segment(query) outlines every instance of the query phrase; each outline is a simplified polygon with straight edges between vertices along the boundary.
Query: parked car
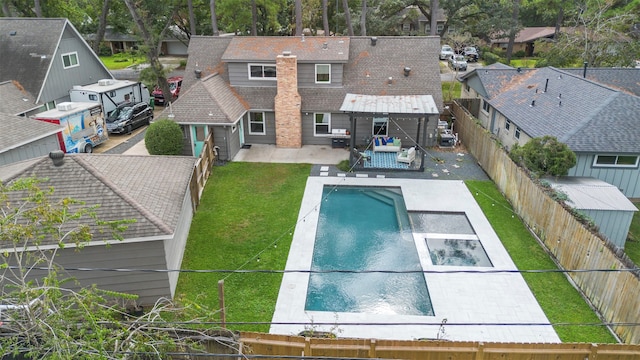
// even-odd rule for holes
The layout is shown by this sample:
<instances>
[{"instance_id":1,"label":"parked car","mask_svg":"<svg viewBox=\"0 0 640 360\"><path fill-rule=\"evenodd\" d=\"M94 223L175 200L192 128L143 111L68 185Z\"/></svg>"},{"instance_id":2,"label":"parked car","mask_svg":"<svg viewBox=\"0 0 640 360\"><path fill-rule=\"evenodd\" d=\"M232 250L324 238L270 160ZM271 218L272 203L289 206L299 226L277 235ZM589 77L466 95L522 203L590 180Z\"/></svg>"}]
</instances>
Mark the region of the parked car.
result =
<instances>
[{"instance_id":1,"label":"parked car","mask_svg":"<svg viewBox=\"0 0 640 360\"><path fill-rule=\"evenodd\" d=\"M455 54L450 57L448 63L451 68L455 70L462 71L466 71L467 69L467 61L465 60L465 56L460 54Z\"/></svg>"},{"instance_id":2,"label":"parked car","mask_svg":"<svg viewBox=\"0 0 640 360\"><path fill-rule=\"evenodd\" d=\"M440 60L445 60L449 59L453 54L454 56L454 51L452 47L449 45L443 45L441 49L440 56Z\"/></svg>"},{"instance_id":3,"label":"parked car","mask_svg":"<svg viewBox=\"0 0 640 360\"><path fill-rule=\"evenodd\" d=\"M176 77L171 77L167 79L172 97L174 99L178 98L180 91L183 78L182 76L174 76ZM152 94L154 98L154 103L157 105L164 105L165 103L164 94L163 96L162 89L157 85Z\"/></svg>"},{"instance_id":4,"label":"parked car","mask_svg":"<svg viewBox=\"0 0 640 360\"><path fill-rule=\"evenodd\" d=\"M129 133L134 129L138 128L145 125L148 125L153 118L153 111L148 103L142 102L137 103L126 103L118 105L115 110L113 110L107 118L106 123L107 129L110 134L114 133L117 134Z\"/></svg>"},{"instance_id":5,"label":"parked car","mask_svg":"<svg viewBox=\"0 0 640 360\"><path fill-rule=\"evenodd\" d=\"M478 51L475 47L471 46L468 46L464 48L462 53L465 57L468 63L469 62L477 62L479 59L479 55Z\"/></svg>"}]
</instances>

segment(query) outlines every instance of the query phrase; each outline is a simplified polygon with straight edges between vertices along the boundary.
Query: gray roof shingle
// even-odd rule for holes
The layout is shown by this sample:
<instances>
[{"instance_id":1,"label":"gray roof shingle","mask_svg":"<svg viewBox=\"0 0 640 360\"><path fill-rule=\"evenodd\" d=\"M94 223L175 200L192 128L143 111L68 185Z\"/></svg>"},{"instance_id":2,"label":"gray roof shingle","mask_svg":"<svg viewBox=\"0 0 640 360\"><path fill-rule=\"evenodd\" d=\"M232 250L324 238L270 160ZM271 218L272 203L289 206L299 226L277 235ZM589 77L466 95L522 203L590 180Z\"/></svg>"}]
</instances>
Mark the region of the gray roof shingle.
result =
<instances>
[{"instance_id":1,"label":"gray roof shingle","mask_svg":"<svg viewBox=\"0 0 640 360\"><path fill-rule=\"evenodd\" d=\"M0 113L16 115L24 113L41 106L35 103L35 98L23 88L22 88L17 81L5 81L0 83L0 100Z\"/></svg>"},{"instance_id":2,"label":"gray roof shingle","mask_svg":"<svg viewBox=\"0 0 640 360\"><path fill-rule=\"evenodd\" d=\"M640 69L636 68L586 68L586 78L590 80L636 96L640 96ZM585 72L585 68L573 68L561 70L568 72L577 76L582 77Z\"/></svg>"},{"instance_id":3,"label":"gray roof shingle","mask_svg":"<svg viewBox=\"0 0 640 360\"><path fill-rule=\"evenodd\" d=\"M0 113L0 124L2 124L2 129L0 132L0 153L13 149L62 131L63 127L54 124L18 116ZM50 149L54 151L59 149Z\"/></svg>"},{"instance_id":4,"label":"gray roof shingle","mask_svg":"<svg viewBox=\"0 0 640 360\"><path fill-rule=\"evenodd\" d=\"M17 178L28 177L47 178L45 185L54 187L56 198L67 197L85 202L87 206L99 205L96 211L98 218L106 220L136 219L135 223L129 224L123 235L125 239L172 235L176 229L191 176L196 159L191 157L171 156L140 156L89 154L65 155L63 166L55 167L48 156L0 167L0 181L9 182ZM110 234L94 232L94 240L102 241L111 240ZM91 224L91 219L83 219L80 223Z\"/></svg>"},{"instance_id":5,"label":"gray roof shingle","mask_svg":"<svg viewBox=\"0 0 640 360\"><path fill-rule=\"evenodd\" d=\"M278 55L282 55L284 51L289 51L297 57L298 62L317 62L322 61L335 62L346 62L349 58L349 49L350 37L253 37L241 36L239 37L233 37L221 59L226 62L274 61Z\"/></svg>"}]
</instances>

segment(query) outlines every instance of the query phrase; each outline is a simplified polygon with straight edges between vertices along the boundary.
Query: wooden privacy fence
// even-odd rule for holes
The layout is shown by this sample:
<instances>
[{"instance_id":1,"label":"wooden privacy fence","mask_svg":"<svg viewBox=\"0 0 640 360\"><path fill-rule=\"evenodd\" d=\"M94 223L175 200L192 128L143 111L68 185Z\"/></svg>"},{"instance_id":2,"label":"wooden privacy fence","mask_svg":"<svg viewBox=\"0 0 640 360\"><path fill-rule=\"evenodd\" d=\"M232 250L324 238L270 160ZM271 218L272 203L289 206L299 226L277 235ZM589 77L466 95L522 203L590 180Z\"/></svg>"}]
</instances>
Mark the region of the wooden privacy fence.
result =
<instances>
[{"instance_id":1,"label":"wooden privacy fence","mask_svg":"<svg viewBox=\"0 0 640 360\"><path fill-rule=\"evenodd\" d=\"M453 110L456 117L455 127L461 141L491 178L513 206L515 211L542 241L564 269L572 270L593 269L601 269L610 270L635 268L635 271L591 272L568 273L579 288L603 316L606 321L614 324L613 329L624 342L630 344L640 344L640 274L640 270L622 253L618 252L598 236L592 233L561 205L552 199L520 168L512 161L506 152L463 106L456 101L453 105Z\"/></svg>"},{"instance_id":2,"label":"wooden privacy fence","mask_svg":"<svg viewBox=\"0 0 640 360\"><path fill-rule=\"evenodd\" d=\"M212 165L216 159L216 155L213 149L213 140L212 133L209 133L205 140L203 148L199 158L197 159L192 176L190 184L189 184L193 208L194 212L199 204L201 195L211 171Z\"/></svg>"},{"instance_id":3,"label":"wooden privacy fence","mask_svg":"<svg viewBox=\"0 0 640 360\"><path fill-rule=\"evenodd\" d=\"M504 343L458 342L436 340L416 341L360 339L331 339L244 332L240 336L240 348L245 355L268 355L270 359L288 356L354 358L398 359L463 360L569 360L637 360L640 356L640 345L618 344L558 343Z\"/></svg>"}]
</instances>

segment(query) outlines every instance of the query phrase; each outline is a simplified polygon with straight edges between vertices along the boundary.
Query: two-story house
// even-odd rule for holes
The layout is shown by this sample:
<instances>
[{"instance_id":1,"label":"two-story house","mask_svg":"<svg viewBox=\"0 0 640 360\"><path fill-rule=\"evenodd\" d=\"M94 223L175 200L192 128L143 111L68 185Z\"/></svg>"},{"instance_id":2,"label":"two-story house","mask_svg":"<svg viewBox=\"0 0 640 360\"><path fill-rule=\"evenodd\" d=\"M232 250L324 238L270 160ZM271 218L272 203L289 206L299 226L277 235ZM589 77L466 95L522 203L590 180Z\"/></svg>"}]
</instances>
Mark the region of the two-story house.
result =
<instances>
[{"instance_id":1,"label":"two-story house","mask_svg":"<svg viewBox=\"0 0 640 360\"><path fill-rule=\"evenodd\" d=\"M85 85L96 82L101 79L114 78L108 70L74 27L67 19L57 18L0 18L0 53L2 57L0 69L0 83L10 82L18 89L30 95L23 98L31 102L30 106L23 107L18 111L8 110L10 114L28 116L44 110L52 109L60 102L69 101L69 90L75 85Z\"/></svg>"},{"instance_id":2,"label":"two-story house","mask_svg":"<svg viewBox=\"0 0 640 360\"><path fill-rule=\"evenodd\" d=\"M554 136L577 154L577 164L569 171L568 176L597 178L615 186L629 198L640 198L640 97L572 73L551 67L536 69L515 69L499 63L485 68L475 70L461 77L463 98L471 98L469 109L492 134L509 150L515 143L522 145L532 138L548 135Z\"/></svg>"},{"instance_id":3,"label":"two-story house","mask_svg":"<svg viewBox=\"0 0 640 360\"><path fill-rule=\"evenodd\" d=\"M442 107L442 95L438 61L440 46L438 37L192 37L190 44L188 61L183 82L184 91L178 100L165 109L161 117L167 117L182 125L185 136L185 154L197 156L208 133L212 132L220 160L231 160L241 147L253 144L274 144L280 147L299 147L303 145L331 145L336 136L346 137L350 146L367 144L373 134L399 137L407 144L433 145L439 112ZM369 102L358 108L347 106L355 104L346 99ZM372 96L366 99L355 95Z\"/></svg>"}]
</instances>

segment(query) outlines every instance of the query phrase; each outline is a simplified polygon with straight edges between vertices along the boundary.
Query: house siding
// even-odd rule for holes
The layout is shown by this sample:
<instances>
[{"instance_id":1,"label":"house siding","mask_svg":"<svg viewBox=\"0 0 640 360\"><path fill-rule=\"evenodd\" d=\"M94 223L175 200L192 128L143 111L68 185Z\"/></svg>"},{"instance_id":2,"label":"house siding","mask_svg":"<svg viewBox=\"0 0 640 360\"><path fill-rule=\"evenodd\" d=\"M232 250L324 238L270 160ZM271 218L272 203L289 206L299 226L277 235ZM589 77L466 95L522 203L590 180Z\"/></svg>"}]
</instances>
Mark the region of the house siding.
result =
<instances>
[{"instance_id":1,"label":"house siding","mask_svg":"<svg viewBox=\"0 0 640 360\"><path fill-rule=\"evenodd\" d=\"M241 148L239 133L240 133L240 126L235 126L236 131L232 131L232 126L210 126L208 131L213 133L213 141L214 147L217 147L218 155L218 160L225 161L231 161Z\"/></svg>"},{"instance_id":2,"label":"house siding","mask_svg":"<svg viewBox=\"0 0 640 360\"><path fill-rule=\"evenodd\" d=\"M275 119L275 113L272 111L263 111L265 115L265 134L263 135L249 134L249 112L242 118L244 133L245 131L244 138L245 144L275 144L276 140ZM260 111L259 109L254 111Z\"/></svg>"},{"instance_id":3,"label":"house siding","mask_svg":"<svg viewBox=\"0 0 640 360\"><path fill-rule=\"evenodd\" d=\"M193 156L193 149L191 141L192 138L191 135L190 125L186 125L182 124L181 127L183 135L183 150L181 155L186 156Z\"/></svg>"},{"instance_id":4,"label":"house siding","mask_svg":"<svg viewBox=\"0 0 640 360\"><path fill-rule=\"evenodd\" d=\"M315 63L298 63L298 88L328 87L341 87L343 78L343 64L331 64L331 84L315 84ZM229 63L227 66L229 77L230 86L268 87L277 87L277 80L253 80L249 79L248 68L248 63ZM251 64L266 64L275 65L275 58L273 63L255 62L251 62Z\"/></svg>"},{"instance_id":5,"label":"house siding","mask_svg":"<svg viewBox=\"0 0 640 360\"><path fill-rule=\"evenodd\" d=\"M178 222L173 238L164 241L164 245L166 257L167 269L180 269L186 245L191 222L193 217L193 209L190 192L187 191L183 200L183 204L181 212L181 216ZM180 272L171 272L168 274L169 285L172 298L174 297Z\"/></svg>"},{"instance_id":6,"label":"house siding","mask_svg":"<svg viewBox=\"0 0 640 360\"><path fill-rule=\"evenodd\" d=\"M91 50L69 27L66 27L56 53L53 57L51 67L39 101L45 103L51 101L61 102L70 100L69 91L74 85L85 85L98 82L96 81L106 78L112 78L112 76L102 65ZM72 68L64 69L62 59L62 54L71 53L76 51L78 59L78 66Z\"/></svg>"},{"instance_id":7,"label":"house siding","mask_svg":"<svg viewBox=\"0 0 640 360\"><path fill-rule=\"evenodd\" d=\"M343 64L329 63L317 63L320 64L331 64L331 82L327 84L315 84L315 63L298 63L298 86L301 88L309 88L332 87L342 87L343 79Z\"/></svg>"},{"instance_id":8,"label":"house siding","mask_svg":"<svg viewBox=\"0 0 640 360\"><path fill-rule=\"evenodd\" d=\"M314 112L302 112L302 143L305 145L331 145L332 137L331 135L314 136ZM347 114L331 113L331 129L350 129L349 117Z\"/></svg>"},{"instance_id":9,"label":"house siding","mask_svg":"<svg viewBox=\"0 0 640 360\"><path fill-rule=\"evenodd\" d=\"M262 80L253 80L249 79L248 67L248 63L228 63L227 67L230 85L242 87L242 86L255 87L276 87L277 83L276 79ZM266 64L275 66L276 59L274 57L273 62L251 62L251 64Z\"/></svg>"},{"instance_id":10,"label":"house siding","mask_svg":"<svg viewBox=\"0 0 640 360\"><path fill-rule=\"evenodd\" d=\"M10 150L0 153L0 166L20 161L47 155L54 150L60 150L60 146L56 135L55 134L34 141Z\"/></svg>"},{"instance_id":11,"label":"house siding","mask_svg":"<svg viewBox=\"0 0 640 360\"><path fill-rule=\"evenodd\" d=\"M568 176L580 176L597 178L615 186L619 188L624 195L629 198L640 198L640 168L621 168L593 167L593 162L596 154L577 153L577 158L576 165L568 171Z\"/></svg>"}]
</instances>

